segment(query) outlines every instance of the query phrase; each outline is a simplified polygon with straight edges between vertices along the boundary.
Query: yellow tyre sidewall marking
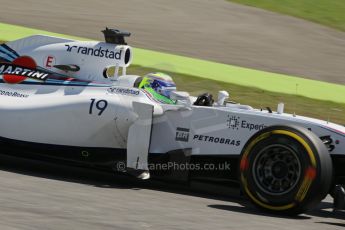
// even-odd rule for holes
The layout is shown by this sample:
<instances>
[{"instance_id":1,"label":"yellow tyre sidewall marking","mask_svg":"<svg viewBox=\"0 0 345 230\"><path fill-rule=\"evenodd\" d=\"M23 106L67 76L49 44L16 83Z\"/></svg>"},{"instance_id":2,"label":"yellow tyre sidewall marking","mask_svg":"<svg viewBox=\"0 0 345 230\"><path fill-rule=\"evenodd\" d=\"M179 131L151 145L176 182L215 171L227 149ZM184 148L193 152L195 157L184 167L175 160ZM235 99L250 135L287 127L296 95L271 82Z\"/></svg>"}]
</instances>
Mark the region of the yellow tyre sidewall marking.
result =
<instances>
[{"instance_id":1,"label":"yellow tyre sidewall marking","mask_svg":"<svg viewBox=\"0 0 345 230\"><path fill-rule=\"evenodd\" d=\"M267 132L260 135L251 142L246 149L241 159L247 159L250 151L256 143L274 134L286 135L291 137L298 141L304 147L307 152L311 162L313 168L316 169L316 159L314 154L312 150L306 141L302 138L296 134L290 131L284 130L272 130L274 131ZM268 209L280 211L289 209L295 206L295 203L291 203L286 205L280 206L273 206L262 202L255 197L248 188L247 180L244 176L241 170L241 181L245 191L252 200L260 206ZM302 183L300 188L297 193L295 199L300 202L303 201L313 181L313 180L305 176Z\"/></svg>"}]
</instances>

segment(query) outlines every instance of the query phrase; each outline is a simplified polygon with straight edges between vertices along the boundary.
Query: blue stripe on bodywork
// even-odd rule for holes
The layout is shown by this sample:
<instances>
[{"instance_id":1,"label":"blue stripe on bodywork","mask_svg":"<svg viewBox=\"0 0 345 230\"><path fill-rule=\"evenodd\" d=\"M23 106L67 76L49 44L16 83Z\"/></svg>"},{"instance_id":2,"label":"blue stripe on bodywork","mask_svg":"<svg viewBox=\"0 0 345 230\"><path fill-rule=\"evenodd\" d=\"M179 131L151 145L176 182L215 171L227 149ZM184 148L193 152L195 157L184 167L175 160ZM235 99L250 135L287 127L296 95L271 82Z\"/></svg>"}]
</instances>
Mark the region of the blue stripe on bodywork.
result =
<instances>
[{"instance_id":1,"label":"blue stripe on bodywork","mask_svg":"<svg viewBox=\"0 0 345 230\"><path fill-rule=\"evenodd\" d=\"M7 54L13 58L14 59L20 56L19 55L16 51L15 51L9 47L5 44L2 44L0 47L0 51L1 51Z\"/></svg>"},{"instance_id":2,"label":"blue stripe on bodywork","mask_svg":"<svg viewBox=\"0 0 345 230\"><path fill-rule=\"evenodd\" d=\"M11 62L15 59L14 58L10 56L6 53L4 53L4 52L0 50L0 58L1 58L7 61L7 62Z\"/></svg>"},{"instance_id":3,"label":"blue stripe on bodywork","mask_svg":"<svg viewBox=\"0 0 345 230\"><path fill-rule=\"evenodd\" d=\"M110 85L99 85L90 83L86 84L80 82L76 82L72 84L71 82L38 82L28 81L25 81L20 83L20 84L29 85L42 85L59 86L74 86L91 87L105 87L107 88L112 86ZM2 79L0 79L0 83L7 83Z\"/></svg>"}]
</instances>

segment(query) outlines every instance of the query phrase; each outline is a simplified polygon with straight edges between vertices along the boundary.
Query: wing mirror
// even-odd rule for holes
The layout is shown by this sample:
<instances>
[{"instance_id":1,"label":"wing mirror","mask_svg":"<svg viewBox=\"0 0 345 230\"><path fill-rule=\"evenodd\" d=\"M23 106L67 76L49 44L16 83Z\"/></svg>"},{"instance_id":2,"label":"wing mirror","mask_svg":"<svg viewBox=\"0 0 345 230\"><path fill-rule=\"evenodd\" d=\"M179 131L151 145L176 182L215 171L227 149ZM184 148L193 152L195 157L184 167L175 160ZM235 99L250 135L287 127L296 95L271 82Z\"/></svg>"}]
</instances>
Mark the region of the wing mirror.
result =
<instances>
[{"instance_id":1,"label":"wing mirror","mask_svg":"<svg viewBox=\"0 0 345 230\"><path fill-rule=\"evenodd\" d=\"M180 91L172 91L170 94L170 99L177 101L181 104L183 104L189 107L191 107L192 103L189 93Z\"/></svg>"},{"instance_id":2,"label":"wing mirror","mask_svg":"<svg viewBox=\"0 0 345 230\"><path fill-rule=\"evenodd\" d=\"M217 104L220 106L223 106L226 99L227 100L229 97L229 93L226 91L219 91L218 94Z\"/></svg>"}]
</instances>

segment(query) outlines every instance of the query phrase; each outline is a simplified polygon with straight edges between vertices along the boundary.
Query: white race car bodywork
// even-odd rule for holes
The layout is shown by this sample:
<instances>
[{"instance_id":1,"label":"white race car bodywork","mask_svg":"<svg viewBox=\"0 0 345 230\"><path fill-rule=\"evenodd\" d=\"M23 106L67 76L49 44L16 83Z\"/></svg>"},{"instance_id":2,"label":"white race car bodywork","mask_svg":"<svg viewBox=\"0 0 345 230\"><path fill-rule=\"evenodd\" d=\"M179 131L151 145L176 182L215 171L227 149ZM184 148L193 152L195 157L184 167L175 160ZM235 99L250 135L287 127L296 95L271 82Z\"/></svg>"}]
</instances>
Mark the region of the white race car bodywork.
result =
<instances>
[{"instance_id":1,"label":"white race car bodywork","mask_svg":"<svg viewBox=\"0 0 345 230\"><path fill-rule=\"evenodd\" d=\"M244 146L252 135L266 127L274 125L295 125L307 128L319 137L328 136L332 142L331 155L345 155L345 127L324 121L289 114L256 110L248 106L233 104L216 105L209 107L191 105L180 101L175 105L159 103L147 92L134 86L135 81L140 77L125 74L115 79L104 78L104 70L110 66L125 68L130 65L132 58L132 52L130 46L110 44L102 42L81 42L39 35L8 43L0 48L0 58L8 62L14 62L18 58L28 56L34 60L38 68L59 76L42 80L32 77L18 83L8 83L5 78L5 74L14 74L15 70L6 70L7 66L2 67L0 87L0 112L2 120L0 124L0 137L6 140L22 141L28 143L75 147L82 148L114 149L112 154L116 155L118 150L126 150L129 143L135 145L138 141L128 139L128 131L138 118L138 114L133 109L133 101L153 106L152 130L149 134L149 154L162 154L181 149L190 149L192 155L215 156L240 156ZM64 66L67 70L58 66Z\"/></svg>"},{"instance_id":2,"label":"white race car bodywork","mask_svg":"<svg viewBox=\"0 0 345 230\"><path fill-rule=\"evenodd\" d=\"M150 153L165 153L175 149L191 148L194 154L232 154L239 155L246 141L256 132L268 126L280 124L293 124L303 126L311 130L320 137L329 135L335 141L339 141L331 154L345 154L345 127L324 121L288 114L279 114L256 110L248 106L241 106L234 104L211 107L168 105L158 103L149 95L142 90L133 87L133 81L140 76L121 75L116 81L105 79L102 74L105 67L116 64L121 67L128 67L132 58L131 48L127 46L118 46L101 42L79 42L63 39L44 36L34 36L7 44L21 56L30 56L39 64L48 69L61 74L67 74L52 65L69 64L80 66L80 72L68 72L68 75L77 79L92 81L81 86L71 81L67 81L57 84L48 83L44 84L0 84L1 95L0 112L3 121L0 127L0 136L12 139L17 139L30 142L72 146L118 148L125 148L127 142L128 128L136 118L132 108L133 101L154 105L154 117L150 149ZM101 116L89 113L92 100L98 101L105 100L108 104ZM105 55L105 51L114 55L110 58L82 54L87 49L97 50ZM176 135L187 137L178 139ZM126 51L128 58L124 60ZM8 96L13 94L22 96Z\"/></svg>"},{"instance_id":3,"label":"white race car bodywork","mask_svg":"<svg viewBox=\"0 0 345 230\"><path fill-rule=\"evenodd\" d=\"M150 148L150 153L165 153L173 150L191 148L192 154L201 155L215 154L219 155L240 154L248 139L256 132L268 126L283 124L290 124L302 126L311 130L320 137L329 135L335 141L339 141L331 154L345 154L345 127L319 120L288 114L280 114L252 109L237 109L236 105L217 107L202 107L198 106L186 107L179 105L169 105L159 104L150 99L142 90L118 86L87 87L77 86L48 86L16 85L0 84L0 91L22 94L29 97L21 98L3 96L0 105L2 120L0 130L0 136L11 139L37 143L54 144L58 145L109 148L126 148L129 128L136 118L136 114L132 110L133 101L154 105L154 116ZM90 114L92 99L96 102L103 100L107 102L107 107L102 114L98 115L99 111ZM133 92L126 94L122 92Z\"/></svg>"},{"instance_id":4,"label":"white race car bodywork","mask_svg":"<svg viewBox=\"0 0 345 230\"><path fill-rule=\"evenodd\" d=\"M209 95L205 94L195 98L184 92L171 92L170 101L164 101L148 89L138 87L143 77L126 74L126 68L132 63L132 50L124 41L123 36L128 36L127 32L105 29L106 42L84 42L39 35L29 37L0 45L0 141L1 153L24 157L34 157L80 164L108 170L128 173L144 180L150 177L168 179L180 182L203 181L241 186L242 190L254 204L266 210L292 214L297 214L309 209L331 192L343 200L345 205L345 190L337 185L345 184L345 127L325 121L284 113L281 104L276 111L254 109L250 106L224 102L229 93L220 90L217 102L213 103ZM180 165L197 164L202 167L171 169L153 168L148 166L174 162ZM205 168L211 163L230 167ZM125 162L125 167L120 167Z\"/></svg>"}]
</instances>

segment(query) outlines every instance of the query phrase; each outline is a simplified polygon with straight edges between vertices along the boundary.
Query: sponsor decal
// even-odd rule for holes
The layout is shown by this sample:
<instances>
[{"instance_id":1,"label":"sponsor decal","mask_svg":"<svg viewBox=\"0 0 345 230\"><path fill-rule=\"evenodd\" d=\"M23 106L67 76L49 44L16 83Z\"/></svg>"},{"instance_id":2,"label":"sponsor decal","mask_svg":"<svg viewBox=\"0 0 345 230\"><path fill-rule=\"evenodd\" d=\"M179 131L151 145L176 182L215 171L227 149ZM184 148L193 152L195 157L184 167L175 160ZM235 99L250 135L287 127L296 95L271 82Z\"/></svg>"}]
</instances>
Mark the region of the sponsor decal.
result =
<instances>
[{"instance_id":1,"label":"sponsor decal","mask_svg":"<svg viewBox=\"0 0 345 230\"><path fill-rule=\"evenodd\" d=\"M67 44L64 45L67 47L67 52L74 52L78 54L81 54L91 56L100 57L104 57L108 59L112 59L121 60L122 54L123 51L121 50L116 52L108 49L103 49L102 47L96 48L80 46L74 46Z\"/></svg>"},{"instance_id":2,"label":"sponsor decal","mask_svg":"<svg viewBox=\"0 0 345 230\"><path fill-rule=\"evenodd\" d=\"M177 127L176 132L175 140L177 141L188 142L189 140L189 134L190 130L186 128Z\"/></svg>"},{"instance_id":3,"label":"sponsor decal","mask_svg":"<svg viewBox=\"0 0 345 230\"><path fill-rule=\"evenodd\" d=\"M236 140L227 138L204 135L200 135L196 134L193 136L193 140L196 141L208 142L212 143L221 144L229 145L238 146L242 143L241 142L240 140Z\"/></svg>"},{"instance_id":4,"label":"sponsor decal","mask_svg":"<svg viewBox=\"0 0 345 230\"><path fill-rule=\"evenodd\" d=\"M17 84L22 82L28 78L38 80L45 81L49 75L50 74L36 69L37 66L35 62L31 57L24 56L18 58L13 61L13 63L0 63L0 75L3 75L3 79L6 83L13 84Z\"/></svg>"},{"instance_id":5,"label":"sponsor decal","mask_svg":"<svg viewBox=\"0 0 345 230\"><path fill-rule=\"evenodd\" d=\"M139 90L124 88L112 87L108 89L109 94L110 93L114 93L128 95L132 95L136 96L140 94L140 91Z\"/></svg>"},{"instance_id":6,"label":"sponsor decal","mask_svg":"<svg viewBox=\"0 0 345 230\"><path fill-rule=\"evenodd\" d=\"M265 124L258 124L250 122L249 122L246 120L241 120L241 118L237 116L229 115L228 114L227 124L228 128L230 128L234 130L242 129L246 129L250 131L254 130L257 131L261 130L267 127Z\"/></svg>"},{"instance_id":7,"label":"sponsor decal","mask_svg":"<svg viewBox=\"0 0 345 230\"><path fill-rule=\"evenodd\" d=\"M241 141L227 138L211 136L209 135L203 135L195 134L193 137L193 141L210 142L208 143L223 144L228 145L239 146L241 143ZM187 142L189 141L190 129L178 127L177 126L175 140L178 141Z\"/></svg>"},{"instance_id":8,"label":"sponsor decal","mask_svg":"<svg viewBox=\"0 0 345 230\"><path fill-rule=\"evenodd\" d=\"M51 68L55 65L56 61L56 60L54 56L47 56L44 61L44 66L48 68Z\"/></svg>"},{"instance_id":9,"label":"sponsor decal","mask_svg":"<svg viewBox=\"0 0 345 230\"><path fill-rule=\"evenodd\" d=\"M16 92L12 92L3 90L0 90L0 96L8 96L12 97L25 98L29 97L29 95Z\"/></svg>"},{"instance_id":10,"label":"sponsor decal","mask_svg":"<svg viewBox=\"0 0 345 230\"><path fill-rule=\"evenodd\" d=\"M235 129L238 130L240 126L240 117L236 116L232 116L228 115L228 118L227 123L228 127L235 130Z\"/></svg>"},{"instance_id":11,"label":"sponsor decal","mask_svg":"<svg viewBox=\"0 0 345 230\"><path fill-rule=\"evenodd\" d=\"M241 128L244 129L248 129L250 131L254 130L257 131L261 130L267 127L265 124L258 124L247 122L246 120L242 120L241 123Z\"/></svg>"}]
</instances>

